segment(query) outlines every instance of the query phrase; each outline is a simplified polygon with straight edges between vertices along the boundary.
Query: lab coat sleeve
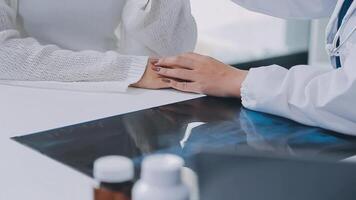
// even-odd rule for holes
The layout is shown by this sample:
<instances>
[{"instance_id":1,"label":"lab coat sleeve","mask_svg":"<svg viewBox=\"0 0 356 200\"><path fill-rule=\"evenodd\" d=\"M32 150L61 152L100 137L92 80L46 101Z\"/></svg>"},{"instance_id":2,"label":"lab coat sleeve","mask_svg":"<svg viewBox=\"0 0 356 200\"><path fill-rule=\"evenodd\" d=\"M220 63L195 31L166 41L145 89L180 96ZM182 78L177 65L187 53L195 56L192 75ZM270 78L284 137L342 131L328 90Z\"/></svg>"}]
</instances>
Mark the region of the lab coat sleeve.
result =
<instances>
[{"instance_id":1,"label":"lab coat sleeve","mask_svg":"<svg viewBox=\"0 0 356 200\"><path fill-rule=\"evenodd\" d=\"M197 39L197 28L195 20L191 13L190 0L128 0L125 6L122 18L122 22L118 36L119 40L119 51L125 54L131 54L135 55L142 53L152 56L167 56L176 55L184 52L193 51L195 47Z\"/></svg>"},{"instance_id":2,"label":"lab coat sleeve","mask_svg":"<svg viewBox=\"0 0 356 200\"><path fill-rule=\"evenodd\" d=\"M311 19L327 17L331 16L332 13L336 5L337 0L231 0L241 6L253 11L281 18L292 19Z\"/></svg>"},{"instance_id":3,"label":"lab coat sleeve","mask_svg":"<svg viewBox=\"0 0 356 200\"><path fill-rule=\"evenodd\" d=\"M289 70L283 68L279 66L272 66L262 67L250 70L246 79L243 83L241 90L242 102L245 107L252 110L264 112L288 118L304 124L323 128L346 134L356 135L356 56L349 56L342 68L336 69L315 67L313 66L296 66ZM351 55L356 55L356 46L350 54Z\"/></svg>"}]
</instances>

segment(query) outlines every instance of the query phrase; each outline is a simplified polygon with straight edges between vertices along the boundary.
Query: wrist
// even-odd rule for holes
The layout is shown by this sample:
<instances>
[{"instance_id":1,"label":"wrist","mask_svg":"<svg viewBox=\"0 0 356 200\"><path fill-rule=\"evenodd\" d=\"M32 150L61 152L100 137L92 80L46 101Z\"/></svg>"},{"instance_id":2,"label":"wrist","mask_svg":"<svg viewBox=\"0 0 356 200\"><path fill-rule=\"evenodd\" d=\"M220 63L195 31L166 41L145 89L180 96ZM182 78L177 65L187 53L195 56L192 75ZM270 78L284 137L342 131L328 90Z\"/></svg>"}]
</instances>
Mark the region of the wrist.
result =
<instances>
[{"instance_id":1,"label":"wrist","mask_svg":"<svg viewBox=\"0 0 356 200\"><path fill-rule=\"evenodd\" d=\"M146 75L147 75L151 61L150 57L149 60L148 58L145 65L141 65L144 66L145 66L143 70L139 76L139 77L136 82L133 83L129 86L134 87L141 87L141 84Z\"/></svg>"},{"instance_id":2,"label":"wrist","mask_svg":"<svg viewBox=\"0 0 356 200\"><path fill-rule=\"evenodd\" d=\"M242 97L241 96L241 90L242 84L246 78L248 74L249 71L248 70L244 70L236 69L235 67L233 78L232 77L233 83L231 85L232 96L238 98Z\"/></svg>"}]
</instances>

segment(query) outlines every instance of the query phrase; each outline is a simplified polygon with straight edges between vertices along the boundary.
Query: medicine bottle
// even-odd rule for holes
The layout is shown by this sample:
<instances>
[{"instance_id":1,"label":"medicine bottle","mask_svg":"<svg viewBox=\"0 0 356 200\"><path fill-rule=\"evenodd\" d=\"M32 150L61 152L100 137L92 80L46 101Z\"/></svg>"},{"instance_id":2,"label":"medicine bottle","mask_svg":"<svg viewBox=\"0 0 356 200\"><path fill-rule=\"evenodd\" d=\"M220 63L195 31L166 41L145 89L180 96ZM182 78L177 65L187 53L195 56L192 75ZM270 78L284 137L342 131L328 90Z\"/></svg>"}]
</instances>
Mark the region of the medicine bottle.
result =
<instances>
[{"instance_id":1,"label":"medicine bottle","mask_svg":"<svg viewBox=\"0 0 356 200\"><path fill-rule=\"evenodd\" d=\"M131 191L133 186L134 170L134 166L132 161L128 158L120 156L108 156L106 157L100 158L94 162L94 179L98 182L98 186L94 190L94 200L131 200Z\"/></svg>"},{"instance_id":2,"label":"medicine bottle","mask_svg":"<svg viewBox=\"0 0 356 200\"><path fill-rule=\"evenodd\" d=\"M159 155L155 155L145 158L142 164L141 174L141 178L134 186L132 196L133 200L189 200L189 191L187 187L183 184L181 176L182 170L184 163L183 159L177 156L168 154L161 154Z\"/></svg>"}]
</instances>

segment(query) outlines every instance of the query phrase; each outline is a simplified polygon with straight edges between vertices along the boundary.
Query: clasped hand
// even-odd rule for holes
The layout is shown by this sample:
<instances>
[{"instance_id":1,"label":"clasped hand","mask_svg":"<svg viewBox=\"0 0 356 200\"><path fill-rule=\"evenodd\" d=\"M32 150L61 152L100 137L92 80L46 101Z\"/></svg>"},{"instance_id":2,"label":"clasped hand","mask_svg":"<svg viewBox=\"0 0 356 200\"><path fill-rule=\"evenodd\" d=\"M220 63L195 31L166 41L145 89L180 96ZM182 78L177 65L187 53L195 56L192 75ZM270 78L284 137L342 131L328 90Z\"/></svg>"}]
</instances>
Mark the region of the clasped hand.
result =
<instances>
[{"instance_id":1,"label":"clasped hand","mask_svg":"<svg viewBox=\"0 0 356 200\"><path fill-rule=\"evenodd\" d=\"M152 70L156 72L156 74L163 78L162 81L166 83L170 87L181 91L204 94L213 96L228 97L240 97L241 92L240 91L242 82L243 82L247 75L248 71L240 70L212 58L194 53L187 53L173 57L169 57L160 59L152 65Z\"/></svg>"}]
</instances>

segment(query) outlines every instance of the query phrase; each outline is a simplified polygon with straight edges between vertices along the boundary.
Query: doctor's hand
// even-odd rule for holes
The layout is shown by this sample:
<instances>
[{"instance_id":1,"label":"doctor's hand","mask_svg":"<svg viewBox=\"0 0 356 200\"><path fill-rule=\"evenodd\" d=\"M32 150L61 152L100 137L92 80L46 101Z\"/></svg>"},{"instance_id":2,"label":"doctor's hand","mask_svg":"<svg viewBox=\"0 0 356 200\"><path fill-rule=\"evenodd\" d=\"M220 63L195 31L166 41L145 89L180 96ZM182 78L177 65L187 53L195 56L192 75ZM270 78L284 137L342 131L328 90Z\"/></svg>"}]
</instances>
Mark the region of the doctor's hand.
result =
<instances>
[{"instance_id":1,"label":"doctor's hand","mask_svg":"<svg viewBox=\"0 0 356 200\"><path fill-rule=\"evenodd\" d=\"M159 75L167 78L166 80L169 84L169 86L175 89L186 92L199 93L213 96L226 97L240 97L240 91L242 82L244 81L247 75L248 71L240 70L225 64L213 58L193 53L188 53L173 57L161 58L154 66L153 69Z\"/></svg>"},{"instance_id":2,"label":"doctor's hand","mask_svg":"<svg viewBox=\"0 0 356 200\"><path fill-rule=\"evenodd\" d=\"M136 83L131 85L131 87L135 87L149 89L159 89L170 88L169 84L165 78L159 75L153 71L154 63L158 62L158 59L156 59L150 58L147 65L146 70L140 81Z\"/></svg>"}]
</instances>

